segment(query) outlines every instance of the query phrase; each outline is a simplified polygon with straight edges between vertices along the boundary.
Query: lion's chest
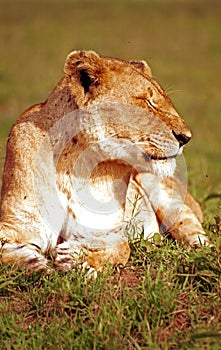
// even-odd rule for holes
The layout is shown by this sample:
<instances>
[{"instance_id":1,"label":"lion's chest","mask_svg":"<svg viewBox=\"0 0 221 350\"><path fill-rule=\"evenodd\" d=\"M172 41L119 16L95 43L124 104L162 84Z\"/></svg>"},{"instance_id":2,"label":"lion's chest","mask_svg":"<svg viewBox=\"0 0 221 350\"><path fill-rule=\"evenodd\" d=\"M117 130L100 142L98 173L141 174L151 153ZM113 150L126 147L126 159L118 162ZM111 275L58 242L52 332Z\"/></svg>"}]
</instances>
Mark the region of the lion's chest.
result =
<instances>
[{"instance_id":1,"label":"lion's chest","mask_svg":"<svg viewBox=\"0 0 221 350\"><path fill-rule=\"evenodd\" d=\"M124 215L126 196L130 173L130 167L115 161L107 161L99 164L89 172L85 169L80 173L72 172L63 174L59 173L57 176L57 183L59 190L60 201L67 214L69 221L74 221L77 226L81 225L84 232L86 226L90 232L90 230L110 230L122 225ZM75 227L72 223L73 231Z\"/></svg>"}]
</instances>

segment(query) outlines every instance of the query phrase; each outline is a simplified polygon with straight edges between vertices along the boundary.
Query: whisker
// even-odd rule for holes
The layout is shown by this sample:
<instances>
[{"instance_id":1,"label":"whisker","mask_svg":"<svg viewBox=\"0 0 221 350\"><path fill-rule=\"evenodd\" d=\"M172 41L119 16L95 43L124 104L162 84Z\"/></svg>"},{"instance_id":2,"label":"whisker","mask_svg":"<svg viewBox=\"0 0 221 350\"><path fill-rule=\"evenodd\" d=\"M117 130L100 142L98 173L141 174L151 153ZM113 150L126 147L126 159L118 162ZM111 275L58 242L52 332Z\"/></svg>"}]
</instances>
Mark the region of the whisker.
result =
<instances>
[{"instance_id":1,"label":"whisker","mask_svg":"<svg viewBox=\"0 0 221 350\"><path fill-rule=\"evenodd\" d=\"M183 94L184 90L180 89L175 89L169 88L165 90L167 91L166 92L168 96L170 96L175 93L181 93L182 92Z\"/></svg>"}]
</instances>

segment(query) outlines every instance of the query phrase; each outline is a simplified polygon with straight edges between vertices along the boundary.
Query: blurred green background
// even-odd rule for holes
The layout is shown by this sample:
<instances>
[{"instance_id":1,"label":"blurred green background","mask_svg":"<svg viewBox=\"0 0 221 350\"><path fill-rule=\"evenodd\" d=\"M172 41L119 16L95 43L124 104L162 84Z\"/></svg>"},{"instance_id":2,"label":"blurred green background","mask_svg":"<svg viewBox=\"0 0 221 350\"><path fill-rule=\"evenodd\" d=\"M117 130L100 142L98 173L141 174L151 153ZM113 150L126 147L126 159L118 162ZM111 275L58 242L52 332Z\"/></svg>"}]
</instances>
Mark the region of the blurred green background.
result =
<instances>
[{"instance_id":1,"label":"blurred green background","mask_svg":"<svg viewBox=\"0 0 221 350\"><path fill-rule=\"evenodd\" d=\"M22 111L31 105L45 100L62 75L63 64L67 55L71 50L82 49L92 49L103 55L113 56L124 59L144 59L150 64L154 76L166 90L180 113L192 130L194 138L184 151L188 169L190 189L201 202L208 194L221 193L221 75L221 1L187 0L105 1L55 0L0 0L0 164L2 168L7 136L12 124Z\"/></svg>"}]
</instances>

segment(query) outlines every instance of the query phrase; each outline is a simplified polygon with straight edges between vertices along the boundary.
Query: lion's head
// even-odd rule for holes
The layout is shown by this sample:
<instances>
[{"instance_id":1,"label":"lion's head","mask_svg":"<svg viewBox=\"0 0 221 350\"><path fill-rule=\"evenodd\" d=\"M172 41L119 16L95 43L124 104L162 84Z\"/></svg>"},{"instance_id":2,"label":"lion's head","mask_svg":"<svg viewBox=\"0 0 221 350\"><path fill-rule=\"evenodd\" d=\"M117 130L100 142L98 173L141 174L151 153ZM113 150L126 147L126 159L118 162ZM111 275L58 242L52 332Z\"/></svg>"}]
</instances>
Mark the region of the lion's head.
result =
<instances>
[{"instance_id":1,"label":"lion's head","mask_svg":"<svg viewBox=\"0 0 221 350\"><path fill-rule=\"evenodd\" d=\"M68 55L64 68L65 76L65 81L68 85L75 100L77 108L88 108L92 111L94 105L113 104L115 110L112 114L116 113L117 110L119 122L107 117L100 114L95 121L92 130L87 129L87 134L96 140L102 136L109 139L126 139L138 145L142 148L147 161L151 160L151 165L154 172L160 175L172 175L175 167L175 157L182 152L182 147L191 139L191 134L183 119L179 115L175 109L171 101L159 84L152 77L151 70L145 61L132 61L128 62L107 57L102 57L92 51L84 51L82 52L73 52ZM136 113L134 108L129 111L128 104L138 108ZM142 113L139 109L147 111ZM107 107L102 108L107 111Z\"/></svg>"}]
</instances>

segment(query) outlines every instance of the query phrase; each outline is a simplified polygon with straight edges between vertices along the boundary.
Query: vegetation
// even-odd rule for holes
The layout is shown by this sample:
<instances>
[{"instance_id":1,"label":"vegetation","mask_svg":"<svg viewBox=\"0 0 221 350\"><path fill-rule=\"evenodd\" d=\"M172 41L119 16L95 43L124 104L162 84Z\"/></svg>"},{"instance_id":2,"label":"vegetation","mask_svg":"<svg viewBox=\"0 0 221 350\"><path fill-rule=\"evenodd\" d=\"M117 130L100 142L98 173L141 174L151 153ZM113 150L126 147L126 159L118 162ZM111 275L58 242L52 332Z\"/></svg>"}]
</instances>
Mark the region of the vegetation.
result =
<instances>
[{"instance_id":1,"label":"vegetation","mask_svg":"<svg viewBox=\"0 0 221 350\"><path fill-rule=\"evenodd\" d=\"M221 309L220 305L221 235L215 248L201 248L196 251L166 240L162 246L155 247L142 241L132 246L132 256L127 266L114 269L108 269L94 281L88 281L83 274L73 270L65 275L55 271L49 275L43 274L33 274L27 277L26 273L7 266L2 266L0 284L0 315L1 349L145 349L220 349L220 331Z\"/></svg>"},{"instance_id":2,"label":"vegetation","mask_svg":"<svg viewBox=\"0 0 221 350\"><path fill-rule=\"evenodd\" d=\"M174 242L167 238L160 244L157 238L154 245L141 241L131 244L132 254L129 262L125 267L109 268L94 281L88 281L83 273L74 270L64 275L54 270L51 274L35 273L30 275L12 266L0 265L0 349L111 349L208 349L219 350L221 342L221 223L220 208L221 180L220 151L221 147L220 128L221 103L219 93L221 89L220 70L220 37L221 23L220 18L221 2L212 0L143 0L136 1L38 0L0 0L0 162L2 169L7 135L13 122L23 110L33 104L45 99L62 75L62 68L66 55L73 49L93 49L101 54L129 59L144 59L148 61L156 78L167 90L175 105L193 131L193 139L185 151L188 173L189 189L201 203L205 219L205 228L215 247L211 248L203 247L195 250Z\"/></svg>"}]
</instances>

